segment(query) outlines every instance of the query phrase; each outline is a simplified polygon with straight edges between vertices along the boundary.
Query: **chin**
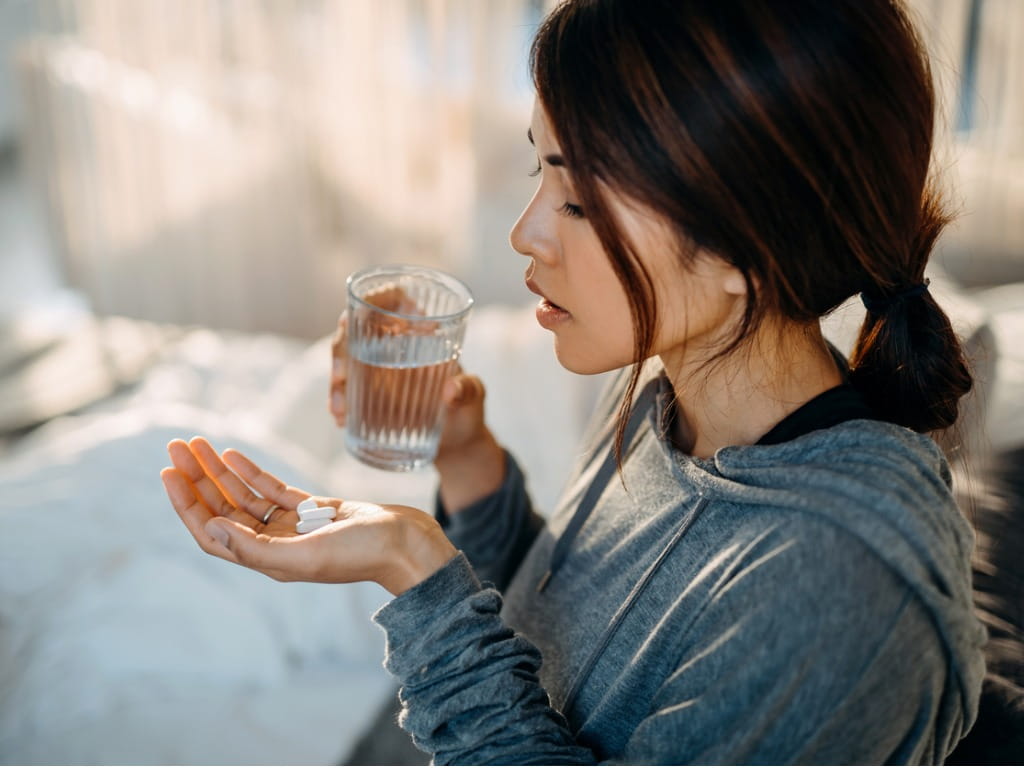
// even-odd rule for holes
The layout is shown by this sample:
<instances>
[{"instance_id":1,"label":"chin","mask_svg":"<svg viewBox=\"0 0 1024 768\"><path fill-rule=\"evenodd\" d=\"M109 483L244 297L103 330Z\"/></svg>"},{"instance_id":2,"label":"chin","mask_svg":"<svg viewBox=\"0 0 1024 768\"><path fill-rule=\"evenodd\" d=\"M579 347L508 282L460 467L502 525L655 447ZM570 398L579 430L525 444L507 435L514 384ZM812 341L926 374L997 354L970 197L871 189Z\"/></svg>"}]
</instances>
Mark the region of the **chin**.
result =
<instances>
[{"instance_id":1,"label":"chin","mask_svg":"<svg viewBox=\"0 0 1024 768\"><path fill-rule=\"evenodd\" d=\"M581 349L577 346L560 343L556 335L554 343L554 352L558 362L567 370L578 375L595 375L619 369L633 363L632 359L622 359L618 356L600 354L595 348L598 344L590 345L588 349Z\"/></svg>"}]
</instances>

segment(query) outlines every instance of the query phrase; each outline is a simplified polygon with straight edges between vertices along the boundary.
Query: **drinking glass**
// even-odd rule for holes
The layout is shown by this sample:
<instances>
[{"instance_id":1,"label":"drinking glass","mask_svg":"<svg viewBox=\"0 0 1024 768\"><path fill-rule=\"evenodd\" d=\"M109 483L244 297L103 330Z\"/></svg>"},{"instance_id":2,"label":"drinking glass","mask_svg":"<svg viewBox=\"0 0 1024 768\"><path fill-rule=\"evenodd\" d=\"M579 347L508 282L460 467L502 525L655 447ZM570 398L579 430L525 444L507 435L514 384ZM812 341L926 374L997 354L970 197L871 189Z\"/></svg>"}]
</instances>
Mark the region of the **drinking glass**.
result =
<instances>
[{"instance_id":1,"label":"drinking glass","mask_svg":"<svg viewBox=\"0 0 1024 768\"><path fill-rule=\"evenodd\" d=\"M346 446L353 455L370 466L395 471L409 471L431 463L435 457L443 424L442 388L456 368L473 299L469 289L459 280L439 270L420 266L402 265L369 268L355 272L347 279L348 377L346 391Z\"/></svg>"}]
</instances>

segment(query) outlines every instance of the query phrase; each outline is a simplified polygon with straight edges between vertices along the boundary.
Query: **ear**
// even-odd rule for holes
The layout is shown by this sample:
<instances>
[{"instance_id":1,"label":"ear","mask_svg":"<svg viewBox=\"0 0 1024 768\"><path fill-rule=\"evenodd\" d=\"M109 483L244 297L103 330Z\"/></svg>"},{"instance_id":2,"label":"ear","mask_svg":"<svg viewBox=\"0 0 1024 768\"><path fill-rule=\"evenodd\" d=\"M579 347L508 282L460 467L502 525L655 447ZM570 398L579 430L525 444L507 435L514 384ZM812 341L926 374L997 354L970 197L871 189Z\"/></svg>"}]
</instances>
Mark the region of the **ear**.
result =
<instances>
[{"instance_id":1,"label":"ear","mask_svg":"<svg viewBox=\"0 0 1024 768\"><path fill-rule=\"evenodd\" d=\"M735 299L744 299L748 293L746 281L740 269L730 264L724 259L704 249L700 249L696 251L691 273L700 275L708 289L714 292L719 292Z\"/></svg>"},{"instance_id":2,"label":"ear","mask_svg":"<svg viewBox=\"0 0 1024 768\"><path fill-rule=\"evenodd\" d=\"M730 296L742 297L747 295L747 284L741 271L734 267L726 265L724 271L720 284L723 291Z\"/></svg>"}]
</instances>

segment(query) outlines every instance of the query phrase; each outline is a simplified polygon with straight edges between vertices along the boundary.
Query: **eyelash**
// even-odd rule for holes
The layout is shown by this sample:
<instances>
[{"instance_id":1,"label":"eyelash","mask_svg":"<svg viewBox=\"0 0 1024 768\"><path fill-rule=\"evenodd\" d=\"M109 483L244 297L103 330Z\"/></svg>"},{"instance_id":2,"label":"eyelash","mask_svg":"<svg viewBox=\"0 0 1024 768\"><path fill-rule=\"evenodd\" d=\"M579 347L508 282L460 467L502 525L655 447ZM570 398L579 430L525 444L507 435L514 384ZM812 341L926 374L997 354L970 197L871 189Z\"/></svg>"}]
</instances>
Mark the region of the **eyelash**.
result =
<instances>
[{"instance_id":1,"label":"eyelash","mask_svg":"<svg viewBox=\"0 0 1024 768\"><path fill-rule=\"evenodd\" d=\"M572 218L583 218L584 216L582 208L577 205L566 202L558 209L561 213ZM527 174L531 177L537 177L542 171L542 170L539 160L536 167L536 168Z\"/></svg>"}]
</instances>

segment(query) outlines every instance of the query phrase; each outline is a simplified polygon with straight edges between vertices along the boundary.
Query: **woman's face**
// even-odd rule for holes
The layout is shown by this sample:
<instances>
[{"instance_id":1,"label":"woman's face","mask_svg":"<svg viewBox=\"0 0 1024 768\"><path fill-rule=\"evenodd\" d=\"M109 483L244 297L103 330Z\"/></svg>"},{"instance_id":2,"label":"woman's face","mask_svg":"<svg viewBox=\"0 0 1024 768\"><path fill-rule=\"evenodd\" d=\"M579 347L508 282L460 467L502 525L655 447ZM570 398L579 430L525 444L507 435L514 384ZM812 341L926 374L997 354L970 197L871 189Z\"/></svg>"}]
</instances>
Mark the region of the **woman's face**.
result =
<instances>
[{"instance_id":1,"label":"woman's face","mask_svg":"<svg viewBox=\"0 0 1024 768\"><path fill-rule=\"evenodd\" d=\"M627 296L592 226L578 205L570 169L565 167L557 140L540 103L536 101L529 130L540 161L540 183L533 197L510 233L511 247L531 260L525 274L528 288L542 297L537 309L537 321L554 334L555 354L564 367L579 374L599 373L623 367L635 361L632 321ZM623 233L654 280L658 311L652 354L661 355L666 364L682 362L715 346L728 331L740 310L745 285L739 272L711 255L698 255L694 263L684 269L676 240L661 220L612 190L604 191Z\"/></svg>"}]
</instances>

